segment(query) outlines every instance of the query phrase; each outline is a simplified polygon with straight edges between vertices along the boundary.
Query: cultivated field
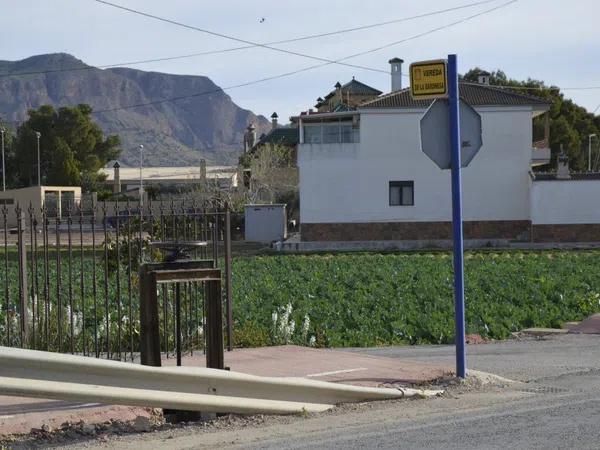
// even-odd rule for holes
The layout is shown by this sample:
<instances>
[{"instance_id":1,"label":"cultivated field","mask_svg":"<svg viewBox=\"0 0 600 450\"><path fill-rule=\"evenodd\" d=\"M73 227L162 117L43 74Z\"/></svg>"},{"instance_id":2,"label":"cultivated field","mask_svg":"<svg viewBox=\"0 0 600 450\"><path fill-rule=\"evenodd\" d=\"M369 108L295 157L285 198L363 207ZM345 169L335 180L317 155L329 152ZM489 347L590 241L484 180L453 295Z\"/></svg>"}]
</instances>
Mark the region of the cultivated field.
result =
<instances>
[{"instance_id":1,"label":"cultivated field","mask_svg":"<svg viewBox=\"0 0 600 450\"><path fill-rule=\"evenodd\" d=\"M235 258L233 264L235 342L237 346L271 345L286 342L326 347L383 345L388 344L451 343L454 335L453 307L452 260L449 252L429 253L256 256ZM577 320L600 310L600 251L484 252L466 253L466 300L467 332L495 339L507 338L513 331L532 326L559 327L563 321ZM65 261L61 262L61 285L57 286L56 261L51 251L47 282L42 258L37 268L36 339L38 348L61 346L63 351L69 351L72 332L75 351L85 348L92 353L97 345L102 350L109 341L112 351L137 351L138 317L137 276L134 272L130 282L125 265L119 271L120 284L116 282L117 268L113 260L105 267L102 251L97 253L95 266L89 252L83 257L83 268L79 258L74 258L70 269ZM9 258L7 286L4 265L0 263L0 344L8 343L7 328L11 329L10 345L18 345L18 280L16 259ZM202 343L201 292L190 288L184 291L185 337L188 348ZM163 329L172 330L172 309L167 308L167 322L161 322ZM62 317L62 335L58 336L58 317ZM173 343L170 331L166 335L168 347ZM8 315L5 290L8 286ZM61 299L61 309L57 308L57 298Z\"/></svg>"},{"instance_id":2,"label":"cultivated field","mask_svg":"<svg viewBox=\"0 0 600 450\"><path fill-rule=\"evenodd\" d=\"M253 345L279 342L289 336L281 317L286 305L291 305L291 317L295 323L291 341L301 343L306 341L301 329L305 316L309 318L309 334L317 346L367 346L406 343L451 343L454 335L452 261L450 253L413 254L353 254L255 257L236 260L234 266L234 296L238 343ZM559 327L563 321L577 320L600 310L600 251L575 251L513 252L467 252L465 260L467 332L495 339L502 339L525 327ZM272 315L275 311L278 315L275 327Z\"/></svg>"}]
</instances>

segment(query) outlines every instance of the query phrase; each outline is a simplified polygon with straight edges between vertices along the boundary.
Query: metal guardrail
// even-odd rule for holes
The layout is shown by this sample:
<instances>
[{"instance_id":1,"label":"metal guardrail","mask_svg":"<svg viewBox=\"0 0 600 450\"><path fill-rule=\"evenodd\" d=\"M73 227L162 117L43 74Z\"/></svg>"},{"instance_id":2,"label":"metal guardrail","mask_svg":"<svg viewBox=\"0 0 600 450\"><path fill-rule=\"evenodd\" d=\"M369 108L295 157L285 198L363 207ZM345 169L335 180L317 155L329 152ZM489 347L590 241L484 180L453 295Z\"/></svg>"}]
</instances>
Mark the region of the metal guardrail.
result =
<instances>
[{"instance_id":1,"label":"metal guardrail","mask_svg":"<svg viewBox=\"0 0 600 450\"><path fill-rule=\"evenodd\" d=\"M286 378L262 377L214 369L183 367L154 367L89 358L79 356L0 347L0 394L125 405L168 408L192 411L247 414L254 413L281 414L297 413L302 411L317 412L329 409L338 403L391 399L417 396L428 397L439 394L443 391L361 387L300 378Z\"/></svg>"}]
</instances>

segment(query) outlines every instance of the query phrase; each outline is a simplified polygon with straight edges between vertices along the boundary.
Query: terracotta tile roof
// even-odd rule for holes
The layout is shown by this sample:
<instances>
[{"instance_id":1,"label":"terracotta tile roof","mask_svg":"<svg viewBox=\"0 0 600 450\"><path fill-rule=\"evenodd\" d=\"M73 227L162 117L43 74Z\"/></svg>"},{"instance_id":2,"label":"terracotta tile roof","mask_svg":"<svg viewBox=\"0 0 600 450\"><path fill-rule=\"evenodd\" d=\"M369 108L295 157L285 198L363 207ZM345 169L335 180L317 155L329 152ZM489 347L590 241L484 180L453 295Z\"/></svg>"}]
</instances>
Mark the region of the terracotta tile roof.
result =
<instances>
[{"instance_id":1,"label":"terracotta tile roof","mask_svg":"<svg viewBox=\"0 0 600 450\"><path fill-rule=\"evenodd\" d=\"M498 105L507 106L522 106L529 105L538 106L550 105L550 102L534 96L525 94L508 89L485 85L481 85L469 83L459 83L460 97L473 106L494 106ZM362 108L427 108L432 103L432 99L426 100L415 100L411 97L408 87L399 91L384 95L376 99L368 101L359 106Z\"/></svg>"}]
</instances>

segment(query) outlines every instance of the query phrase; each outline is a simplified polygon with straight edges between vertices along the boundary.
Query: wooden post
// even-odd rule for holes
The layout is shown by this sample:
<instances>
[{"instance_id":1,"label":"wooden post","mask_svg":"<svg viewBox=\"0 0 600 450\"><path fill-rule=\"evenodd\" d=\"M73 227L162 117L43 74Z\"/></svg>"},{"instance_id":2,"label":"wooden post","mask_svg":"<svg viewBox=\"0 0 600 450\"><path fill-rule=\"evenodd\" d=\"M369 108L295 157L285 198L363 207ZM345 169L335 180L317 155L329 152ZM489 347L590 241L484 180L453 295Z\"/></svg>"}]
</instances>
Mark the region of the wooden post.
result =
<instances>
[{"instance_id":1,"label":"wooden post","mask_svg":"<svg viewBox=\"0 0 600 450\"><path fill-rule=\"evenodd\" d=\"M212 280L207 282L207 287L208 295L206 301L207 328L206 333L206 366L209 368L224 369L223 333L222 312L221 280Z\"/></svg>"},{"instance_id":2,"label":"wooden post","mask_svg":"<svg viewBox=\"0 0 600 450\"><path fill-rule=\"evenodd\" d=\"M141 264L139 271L140 311L140 343L141 365L161 366L160 337L159 330L159 319L157 295L157 284L155 279L149 270L147 264Z\"/></svg>"}]
</instances>

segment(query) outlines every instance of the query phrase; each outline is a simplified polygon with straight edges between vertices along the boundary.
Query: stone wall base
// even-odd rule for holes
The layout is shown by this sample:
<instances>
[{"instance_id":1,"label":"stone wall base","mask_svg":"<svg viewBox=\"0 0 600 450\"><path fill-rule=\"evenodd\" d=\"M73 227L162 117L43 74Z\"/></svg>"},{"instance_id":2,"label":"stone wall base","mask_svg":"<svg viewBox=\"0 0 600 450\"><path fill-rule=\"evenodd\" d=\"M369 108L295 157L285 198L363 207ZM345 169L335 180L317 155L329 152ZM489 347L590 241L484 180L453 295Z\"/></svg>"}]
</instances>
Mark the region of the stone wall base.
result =
<instances>
[{"instance_id":1,"label":"stone wall base","mask_svg":"<svg viewBox=\"0 0 600 450\"><path fill-rule=\"evenodd\" d=\"M371 223L301 223L301 242L329 242L338 241L342 242L365 241L414 241L447 240L452 239L452 222L375 222ZM464 238L474 240L502 240L545 243L560 242L600 242L600 224L533 224L526 220L520 220L508 221L464 221Z\"/></svg>"},{"instance_id":2,"label":"stone wall base","mask_svg":"<svg viewBox=\"0 0 600 450\"><path fill-rule=\"evenodd\" d=\"M532 231L535 242L600 242L600 224L547 224L541 225L535 223L532 227Z\"/></svg>"},{"instance_id":3,"label":"stone wall base","mask_svg":"<svg viewBox=\"0 0 600 450\"><path fill-rule=\"evenodd\" d=\"M423 240L443 240L452 239L452 222L373 222L369 223L301 223L301 241L390 241ZM530 241L531 222L526 220L518 221L503 220L501 221L466 221L463 226L465 239L497 239Z\"/></svg>"}]
</instances>

